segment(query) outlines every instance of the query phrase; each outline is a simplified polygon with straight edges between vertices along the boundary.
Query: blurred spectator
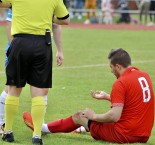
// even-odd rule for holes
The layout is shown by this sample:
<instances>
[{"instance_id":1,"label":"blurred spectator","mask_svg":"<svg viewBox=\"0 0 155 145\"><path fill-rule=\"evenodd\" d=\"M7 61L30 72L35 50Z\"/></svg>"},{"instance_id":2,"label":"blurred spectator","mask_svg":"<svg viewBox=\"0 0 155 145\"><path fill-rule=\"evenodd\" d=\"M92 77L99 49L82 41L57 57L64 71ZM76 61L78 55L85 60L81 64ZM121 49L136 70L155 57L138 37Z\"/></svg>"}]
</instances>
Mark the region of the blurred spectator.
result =
<instances>
[{"instance_id":1,"label":"blurred spectator","mask_svg":"<svg viewBox=\"0 0 155 145\"><path fill-rule=\"evenodd\" d=\"M150 19L151 23L155 23L155 0L151 0L150 7L150 13L151 11L150 15ZM152 17L153 17L153 18L152 19Z\"/></svg>"},{"instance_id":2,"label":"blurred spectator","mask_svg":"<svg viewBox=\"0 0 155 145\"><path fill-rule=\"evenodd\" d=\"M64 3L67 9L69 8L70 4L70 0L63 0Z\"/></svg>"},{"instance_id":3,"label":"blurred spectator","mask_svg":"<svg viewBox=\"0 0 155 145\"><path fill-rule=\"evenodd\" d=\"M128 4L128 0L118 0L118 7L120 11L120 17L118 21L116 22L119 23L130 23L131 20L130 15L128 11L129 11Z\"/></svg>"},{"instance_id":4,"label":"blurred spectator","mask_svg":"<svg viewBox=\"0 0 155 145\"><path fill-rule=\"evenodd\" d=\"M147 23L147 17L149 13L150 7L150 0L141 0L140 2L139 11L140 9L139 19L141 23L143 23L142 16L144 13L145 15L144 25L145 24Z\"/></svg>"},{"instance_id":5,"label":"blurred spectator","mask_svg":"<svg viewBox=\"0 0 155 145\"><path fill-rule=\"evenodd\" d=\"M114 13L113 7L111 1L112 0L102 0L101 6L103 21L103 23L108 24L112 24L113 16L113 11Z\"/></svg>"},{"instance_id":6,"label":"blurred spectator","mask_svg":"<svg viewBox=\"0 0 155 145\"><path fill-rule=\"evenodd\" d=\"M88 9L88 11L86 15L86 22L85 20L84 24L89 24L91 19L90 12L90 10L93 10L92 15L93 16L92 19L93 22L96 22L96 11L95 13L96 7L96 0L85 0L85 7L87 11Z\"/></svg>"},{"instance_id":7,"label":"blurred spectator","mask_svg":"<svg viewBox=\"0 0 155 145\"><path fill-rule=\"evenodd\" d=\"M75 8L75 11L73 10L73 18L76 14L76 10L80 11L79 12L78 19L82 19L82 10L84 6L84 0L75 0L75 4L74 2L73 7L74 10ZM78 10L82 9L81 10L81 11Z\"/></svg>"},{"instance_id":8,"label":"blurred spectator","mask_svg":"<svg viewBox=\"0 0 155 145\"><path fill-rule=\"evenodd\" d=\"M101 9L101 6L102 0L96 0L96 9Z\"/></svg>"}]
</instances>

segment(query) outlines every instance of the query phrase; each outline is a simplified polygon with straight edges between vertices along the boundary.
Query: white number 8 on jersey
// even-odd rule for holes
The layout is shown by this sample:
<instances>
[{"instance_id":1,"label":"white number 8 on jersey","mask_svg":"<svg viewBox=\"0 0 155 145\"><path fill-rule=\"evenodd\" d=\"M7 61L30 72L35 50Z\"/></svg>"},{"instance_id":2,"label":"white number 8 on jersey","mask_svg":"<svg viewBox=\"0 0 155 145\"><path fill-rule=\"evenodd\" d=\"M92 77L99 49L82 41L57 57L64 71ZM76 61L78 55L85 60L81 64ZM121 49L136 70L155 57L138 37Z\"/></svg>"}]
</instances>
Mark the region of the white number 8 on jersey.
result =
<instances>
[{"instance_id":1,"label":"white number 8 on jersey","mask_svg":"<svg viewBox=\"0 0 155 145\"><path fill-rule=\"evenodd\" d=\"M147 81L144 77L140 77L139 79L138 77L138 80L142 89L143 95L143 102L149 102L151 98L149 86Z\"/></svg>"}]
</instances>

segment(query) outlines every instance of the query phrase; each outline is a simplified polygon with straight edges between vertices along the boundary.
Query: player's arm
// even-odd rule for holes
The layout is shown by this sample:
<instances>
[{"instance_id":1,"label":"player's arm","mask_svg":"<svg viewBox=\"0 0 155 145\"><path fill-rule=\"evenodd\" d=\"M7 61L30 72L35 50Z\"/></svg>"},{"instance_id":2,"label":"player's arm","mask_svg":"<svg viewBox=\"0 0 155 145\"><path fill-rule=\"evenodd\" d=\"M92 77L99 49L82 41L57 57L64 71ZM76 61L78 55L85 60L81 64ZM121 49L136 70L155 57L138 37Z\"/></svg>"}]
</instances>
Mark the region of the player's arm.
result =
<instances>
[{"instance_id":1,"label":"player's arm","mask_svg":"<svg viewBox=\"0 0 155 145\"><path fill-rule=\"evenodd\" d=\"M11 3L7 2L2 2L2 0L0 0L0 8L11 8Z\"/></svg>"},{"instance_id":2,"label":"player's arm","mask_svg":"<svg viewBox=\"0 0 155 145\"><path fill-rule=\"evenodd\" d=\"M12 22L11 21L7 21L6 25L7 33L7 37L10 44L12 40L13 39L11 35L11 24Z\"/></svg>"},{"instance_id":3,"label":"player's arm","mask_svg":"<svg viewBox=\"0 0 155 145\"><path fill-rule=\"evenodd\" d=\"M120 118L122 113L123 107L124 106L117 106L115 107L114 107L107 112L103 114L96 114L93 110L87 109L82 111L83 113L83 117L85 117L91 120L99 122L108 122L106 123L111 122L117 122Z\"/></svg>"},{"instance_id":4,"label":"player's arm","mask_svg":"<svg viewBox=\"0 0 155 145\"><path fill-rule=\"evenodd\" d=\"M123 83L120 81L116 81L113 86L112 88L111 95L110 93L112 107L109 111L103 114L97 114L93 111L88 109L88 110L85 111L85 114L87 115L83 115L89 119L99 122L117 122L120 118L121 117L124 104L125 100L124 102L125 95L125 91Z\"/></svg>"},{"instance_id":5,"label":"player's arm","mask_svg":"<svg viewBox=\"0 0 155 145\"><path fill-rule=\"evenodd\" d=\"M53 23L53 28L52 26L53 30L53 36L54 40L57 50L56 56L57 60L57 66L58 66L62 65L64 57L63 55L62 46L62 34L61 25L58 25Z\"/></svg>"}]
</instances>

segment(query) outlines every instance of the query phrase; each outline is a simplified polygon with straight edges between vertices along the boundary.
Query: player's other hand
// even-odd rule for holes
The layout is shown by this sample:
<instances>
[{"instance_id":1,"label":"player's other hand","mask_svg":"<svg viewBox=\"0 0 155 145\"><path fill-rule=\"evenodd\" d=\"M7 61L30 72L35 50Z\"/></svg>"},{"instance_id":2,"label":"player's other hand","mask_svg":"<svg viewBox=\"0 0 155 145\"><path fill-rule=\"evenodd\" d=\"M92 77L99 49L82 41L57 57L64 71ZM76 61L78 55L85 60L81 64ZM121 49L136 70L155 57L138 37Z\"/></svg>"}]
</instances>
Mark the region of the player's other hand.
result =
<instances>
[{"instance_id":1,"label":"player's other hand","mask_svg":"<svg viewBox=\"0 0 155 145\"><path fill-rule=\"evenodd\" d=\"M101 91L91 91L91 96L96 99L101 100L109 100L108 97L109 99L109 94L105 93L107 92Z\"/></svg>"},{"instance_id":2,"label":"player's other hand","mask_svg":"<svg viewBox=\"0 0 155 145\"><path fill-rule=\"evenodd\" d=\"M94 118L96 114L93 110L89 109L86 109L82 111L82 116L90 120L94 120Z\"/></svg>"},{"instance_id":3,"label":"player's other hand","mask_svg":"<svg viewBox=\"0 0 155 145\"><path fill-rule=\"evenodd\" d=\"M64 57L62 52L58 52L57 50L56 56L57 62L57 66L61 66L63 63Z\"/></svg>"}]
</instances>

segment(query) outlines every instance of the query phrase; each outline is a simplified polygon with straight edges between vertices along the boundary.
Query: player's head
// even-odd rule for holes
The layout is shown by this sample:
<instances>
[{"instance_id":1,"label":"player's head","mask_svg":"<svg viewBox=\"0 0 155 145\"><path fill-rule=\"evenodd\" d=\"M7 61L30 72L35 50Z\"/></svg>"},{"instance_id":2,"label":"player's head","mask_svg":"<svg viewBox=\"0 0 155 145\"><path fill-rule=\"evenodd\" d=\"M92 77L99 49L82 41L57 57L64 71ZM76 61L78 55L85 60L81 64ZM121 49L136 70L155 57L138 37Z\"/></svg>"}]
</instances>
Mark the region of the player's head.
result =
<instances>
[{"instance_id":1,"label":"player's head","mask_svg":"<svg viewBox=\"0 0 155 145\"><path fill-rule=\"evenodd\" d=\"M117 78L123 73L124 69L128 68L131 64L131 59L129 55L126 51L121 48L117 48L119 49L112 49L109 54L108 56L109 62L110 60L110 65L112 73L114 73L114 74Z\"/></svg>"}]
</instances>

